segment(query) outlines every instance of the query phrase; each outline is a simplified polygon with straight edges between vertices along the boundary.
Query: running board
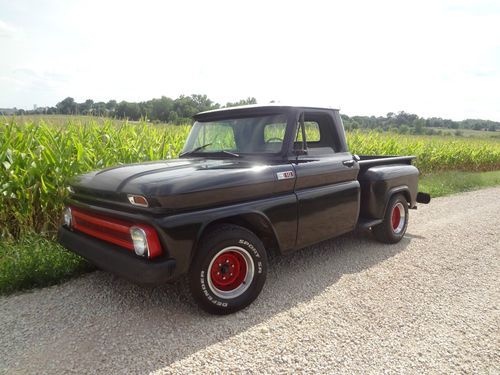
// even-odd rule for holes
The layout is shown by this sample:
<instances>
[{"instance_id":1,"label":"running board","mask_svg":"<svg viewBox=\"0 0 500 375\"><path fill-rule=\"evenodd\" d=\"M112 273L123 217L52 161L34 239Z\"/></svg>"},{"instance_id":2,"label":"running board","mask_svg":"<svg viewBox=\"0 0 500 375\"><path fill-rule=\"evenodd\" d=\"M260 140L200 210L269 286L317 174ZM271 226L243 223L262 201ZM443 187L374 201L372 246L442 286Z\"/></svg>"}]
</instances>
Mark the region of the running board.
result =
<instances>
[{"instance_id":1,"label":"running board","mask_svg":"<svg viewBox=\"0 0 500 375\"><path fill-rule=\"evenodd\" d=\"M358 229L363 230L370 230L372 227L382 223L383 221L383 219L360 219L357 225Z\"/></svg>"}]
</instances>

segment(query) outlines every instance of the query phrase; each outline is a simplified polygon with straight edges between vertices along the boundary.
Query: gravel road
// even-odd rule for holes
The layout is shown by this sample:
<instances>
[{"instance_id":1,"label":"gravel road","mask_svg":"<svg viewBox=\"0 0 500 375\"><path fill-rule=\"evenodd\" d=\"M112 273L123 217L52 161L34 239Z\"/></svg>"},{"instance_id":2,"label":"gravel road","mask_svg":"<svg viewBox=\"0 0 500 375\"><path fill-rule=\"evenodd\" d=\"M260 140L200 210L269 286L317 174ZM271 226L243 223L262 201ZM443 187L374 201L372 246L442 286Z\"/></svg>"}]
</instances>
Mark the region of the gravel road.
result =
<instances>
[{"instance_id":1,"label":"gravel road","mask_svg":"<svg viewBox=\"0 0 500 375\"><path fill-rule=\"evenodd\" d=\"M307 373L500 373L500 187L432 200L431 204L412 211L408 233L398 245L381 245L366 237L345 236L270 262L270 273L262 294L253 305L241 312L225 317L209 316L198 309L186 294L182 283L156 288L142 288L105 273L95 272L60 285L0 299L0 373L16 374L33 373L95 373L99 374L132 373Z\"/></svg>"}]
</instances>

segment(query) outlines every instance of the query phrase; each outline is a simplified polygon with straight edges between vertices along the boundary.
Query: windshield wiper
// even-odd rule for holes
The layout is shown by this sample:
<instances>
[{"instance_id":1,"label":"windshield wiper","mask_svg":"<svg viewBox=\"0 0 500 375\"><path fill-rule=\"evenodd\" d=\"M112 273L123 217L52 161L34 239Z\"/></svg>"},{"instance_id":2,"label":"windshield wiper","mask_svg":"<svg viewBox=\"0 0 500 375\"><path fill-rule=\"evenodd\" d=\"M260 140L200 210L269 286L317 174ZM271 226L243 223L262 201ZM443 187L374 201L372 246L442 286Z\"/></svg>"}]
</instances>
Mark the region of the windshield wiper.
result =
<instances>
[{"instance_id":1,"label":"windshield wiper","mask_svg":"<svg viewBox=\"0 0 500 375\"><path fill-rule=\"evenodd\" d=\"M241 156L238 154L230 151L224 150L215 150L217 151L212 151L205 153L208 154L213 155L222 154L231 156L239 158ZM180 154L179 157L192 154L197 152L213 144L213 141L212 143L208 143L204 145L198 147L194 149Z\"/></svg>"},{"instance_id":2,"label":"windshield wiper","mask_svg":"<svg viewBox=\"0 0 500 375\"><path fill-rule=\"evenodd\" d=\"M223 154L233 156L239 158L240 156L239 154L225 150L217 150L219 151L215 151L211 154Z\"/></svg>"},{"instance_id":3,"label":"windshield wiper","mask_svg":"<svg viewBox=\"0 0 500 375\"><path fill-rule=\"evenodd\" d=\"M213 142L212 142L205 144L196 148L192 150L181 153L179 156L180 157L187 155L189 155L201 150L213 144Z\"/></svg>"}]
</instances>

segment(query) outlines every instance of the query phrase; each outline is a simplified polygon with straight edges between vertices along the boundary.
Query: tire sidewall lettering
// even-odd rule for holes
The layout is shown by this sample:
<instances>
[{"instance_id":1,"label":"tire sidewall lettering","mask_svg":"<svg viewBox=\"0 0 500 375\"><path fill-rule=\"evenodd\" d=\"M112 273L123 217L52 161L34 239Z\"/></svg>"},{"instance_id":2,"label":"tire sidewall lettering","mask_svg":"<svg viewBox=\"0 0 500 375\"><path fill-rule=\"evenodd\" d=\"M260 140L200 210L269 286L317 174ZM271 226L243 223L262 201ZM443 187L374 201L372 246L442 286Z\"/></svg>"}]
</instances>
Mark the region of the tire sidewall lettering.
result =
<instances>
[{"instance_id":1,"label":"tire sidewall lettering","mask_svg":"<svg viewBox=\"0 0 500 375\"><path fill-rule=\"evenodd\" d=\"M209 301L214 304L221 307L228 307L228 303L226 302L221 301L215 298L209 291L206 285L207 280L206 279L206 275L204 270L203 269L200 273L200 285L202 292Z\"/></svg>"},{"instance_id":2,"label":"tire sidewall lettering","mask_svg":"<svg viewBox=\"0 0 500 375\"><path fill-rule=\"evenodd\" d=\"M261 258L261 257L257 250L254 246L254 245L249 242L249 241L242 239L241 239L237 242L241 245L243 245L245 246L252 251L253 255L257 258Z\"/></svg>"}]
</instances>

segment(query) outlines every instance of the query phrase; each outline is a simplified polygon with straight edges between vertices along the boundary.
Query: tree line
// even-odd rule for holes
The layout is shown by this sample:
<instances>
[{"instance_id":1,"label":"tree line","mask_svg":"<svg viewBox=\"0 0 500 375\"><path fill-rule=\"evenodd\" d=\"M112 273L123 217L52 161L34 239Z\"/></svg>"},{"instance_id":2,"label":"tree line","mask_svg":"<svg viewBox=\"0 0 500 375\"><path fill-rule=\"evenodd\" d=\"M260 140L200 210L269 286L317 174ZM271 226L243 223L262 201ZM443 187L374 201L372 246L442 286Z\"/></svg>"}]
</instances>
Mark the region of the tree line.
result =
<instances>
[{"instance_id":1,"label":"tree line","mask_svg":"<svg viewBox=\"0 0 500 375\"><path fill-rule=\"evenodd\" d=\"M164 122L176 124L190 123L193 115L202 111L248 104L256 104L257 100L253 96L236 102L229 102L224 105L214 102L205 95L194 94L189 96L182 95L175 99L164 96L146 101L140 102L133 102L110 100L106 102L95 102L90 98L80 104L70 97L66 98L52 107L43 107L32 110L26 110L20 109L15 112L19 115L28 114L49 114L88 115L110 117L122 119L136 120L145 119L155 122ZM414 114L401 111L399 112L390 112L385 116L349 116L342 114L343 121L347 130L364 129L387 131L395 131L400 133L423 134L441 134L440 129L453 129L458 136L461 129L468 129L490 131L500 131L500 123L491 120L471 119L457 121L435 117L429 118L424 118Z\"/></svg>"},{"instance_id":2,"label":"tree line","mask_svg":"<svg viewBox=\"0 0 500 375\"><path fill-rule=\"evenodd\" d=\"M164 96L146 101L140 102L133 102L110 100L107 102L94 102L91 98L81 103L76 102L72 97L68 97L55 105L55 107L42 107L31 110L17 110L16 115L35 114L54 114L77 115L87 115L109 117L124 119L135 120L145 119L156 122L166 122L176 124L181 124L190 123L193 115L199 112L226 107L250 104L256 104L257 100L253 97L249 97L236 102L229 102L224 105L214 102L205 95L200 95L194 94L190 96L182 95L175 99Z\"/></svg>"},{"instance_id":3,"label":"tree line","mask_svg":"<svg viewBox=\"0 0 500 375\"><path fill-rule=\"evenodd\" d=\"M352 116L342 115L344 125L347 130L361 129L365 129L387 131L395 131L401 133L422 134L433 135L442 133L441 129L454 129L456 135L460 135L460 129L467 129L489 131L495 131L500 130L500 122L490 121L492 120L469 119L457 121L435 117L427 118L420 117L417 115L401 111L399 112L390 112L385 116Z\"/></svg>"}]
</instances>

